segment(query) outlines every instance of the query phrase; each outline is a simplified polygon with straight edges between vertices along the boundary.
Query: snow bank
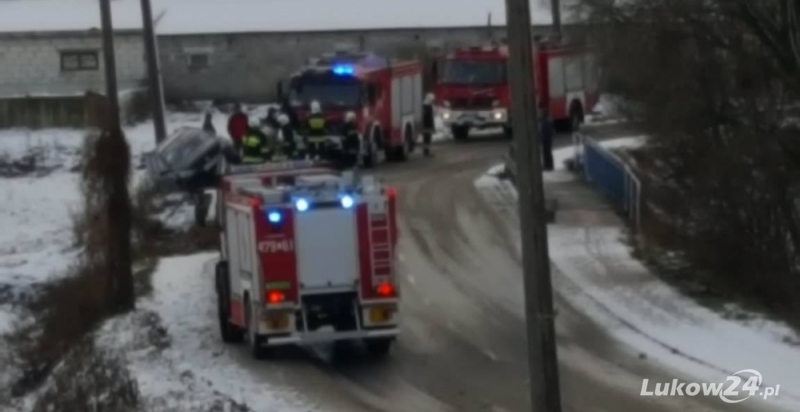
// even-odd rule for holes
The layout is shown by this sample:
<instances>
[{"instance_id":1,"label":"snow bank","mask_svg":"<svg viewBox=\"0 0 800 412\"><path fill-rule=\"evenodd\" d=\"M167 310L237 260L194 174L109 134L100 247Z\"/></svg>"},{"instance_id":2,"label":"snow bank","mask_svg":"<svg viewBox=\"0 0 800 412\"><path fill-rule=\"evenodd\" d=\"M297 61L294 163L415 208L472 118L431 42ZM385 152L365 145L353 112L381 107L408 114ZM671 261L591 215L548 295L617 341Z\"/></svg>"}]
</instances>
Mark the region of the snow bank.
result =
<instances>
[{"instance_id":1,"label":"snow bank","mask_svg":"<svg viewBox=\"0 0 800 412\"><path fill-rule=\"evenodd\" d=\"M166 14L158 26L158 33L164 35L182 35L216 33L281 32L391 29L478 27L486 26L490 15L492 26L504 27L506 21L505 0L338 0L334 1L324 0L155 0L157 5L166 9ZM531 0L531 18L534 25L549 25L553 23L548 0ZM572 21L570 2L564 2L562 15L565 22Z\"/></svg>"},{"instance_id":2,"label":"snow bank","mask_svg":"<svg viewBox=\"0 0 800 412\"><path fill-rule=\"evenodd\" d=\"M215 402L231 401L236 404L249 406L252 410L268 412L314 411L293 390L257 378L247 367L251 362L242 363L233 352L219 338L213 283L213 265L218 257L218 253L205 253L187 256L162 259L153 277L153 295L139 302L137 313L109 322L98 335L98 340L105 347L125 352L131 370L138 381L139 388L148 405L170 406L189 411L203 405L207 406Z\"/></svg>"},{"instance_id":3,"label":"snow bank","mask_svg":"<svg viewBox=\"0 0 800 412\"><path fill-rule=\"evenodd\" d=\"M554 280L557 290L592 317L622 343L672 368L708 382L724 382L727 375L746 369L754 369L763 373L765 386L781 385L780 395L768 402L800 411L800 375L796 374L800 361L800 336L782 323L767 320L750 312L741 320L717 313L699 305L659 279L631 255L631 249L622 241L625 237L623 224L619 220L617 224L571 225L560 223L548 225L548 239L551 259L557 270ZM500 191L515 190L497 177L495 167L475 181L476 186L485 188L493 183ZM641 136L599 142L603 146L609 148L634 147L644 142ZM550 174L564 173L562 161L573 156L575 150L570 147L553 151L558 169ZM555 179L549 179L545 173L545 185L558 183Z\"/></svg>"}]
</instances>

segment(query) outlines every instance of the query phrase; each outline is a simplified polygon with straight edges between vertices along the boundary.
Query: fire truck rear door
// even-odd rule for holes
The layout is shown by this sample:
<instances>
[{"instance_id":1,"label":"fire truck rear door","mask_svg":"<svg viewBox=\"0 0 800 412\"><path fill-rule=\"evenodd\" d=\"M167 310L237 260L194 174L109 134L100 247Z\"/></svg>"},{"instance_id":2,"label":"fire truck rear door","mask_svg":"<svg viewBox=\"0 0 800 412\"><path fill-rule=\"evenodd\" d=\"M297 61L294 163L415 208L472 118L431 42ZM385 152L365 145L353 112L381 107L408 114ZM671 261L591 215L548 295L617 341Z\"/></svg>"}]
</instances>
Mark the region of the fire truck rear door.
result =
<instances>
[{"instance_id":1,"label":"fire truck rear door","mask_svg":"<svg viewBox=\"0 0 800 412\"><path fill-rule=\"evenodd\" d=\"M314 209L297 213L295 238L299 280L302 294L326 292L334 290L355 290L359 272L359 259L357 237L357 224L354 209L335 208Z\"/></svg>"}]
</instances>

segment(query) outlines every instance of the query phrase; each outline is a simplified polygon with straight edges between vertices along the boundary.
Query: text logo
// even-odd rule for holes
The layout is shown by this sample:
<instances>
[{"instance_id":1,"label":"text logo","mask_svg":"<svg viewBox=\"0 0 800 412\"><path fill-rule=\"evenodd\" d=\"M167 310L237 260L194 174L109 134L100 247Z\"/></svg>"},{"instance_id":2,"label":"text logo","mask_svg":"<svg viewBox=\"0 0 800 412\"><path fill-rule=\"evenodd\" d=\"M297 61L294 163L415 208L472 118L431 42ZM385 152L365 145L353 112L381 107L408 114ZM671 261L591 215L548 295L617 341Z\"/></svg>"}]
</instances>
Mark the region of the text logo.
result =
<instances>
[{"instance_id":1,"label":"text logo","mask_svg":"<svg viewBox=\"0 0 800 412\"><path fill-rule=\"evenodd\" d=\"M268 240L262 241L258 243L258 251L261 253L290 253L294 251L294 244L293 240L287 239L282 240Z\"/></svg>"},{"instance_id":2,"label":"text logo","mask_svg":"<svg viewBox=\"0 0 800 412\"><path fill-rule=\"evenodd\" d=\"M724 383L694 383L680 382L677 378L669 383L656 383L651 385L649 379L643 379L640 396L712 396L719 397L723 402L733 404L742 402L755 396L765 399L779 395L780 385L772 387L764 387L762 373L752 369L746 369L735 373L727 377Z\"/></svg>"}]
</instances>

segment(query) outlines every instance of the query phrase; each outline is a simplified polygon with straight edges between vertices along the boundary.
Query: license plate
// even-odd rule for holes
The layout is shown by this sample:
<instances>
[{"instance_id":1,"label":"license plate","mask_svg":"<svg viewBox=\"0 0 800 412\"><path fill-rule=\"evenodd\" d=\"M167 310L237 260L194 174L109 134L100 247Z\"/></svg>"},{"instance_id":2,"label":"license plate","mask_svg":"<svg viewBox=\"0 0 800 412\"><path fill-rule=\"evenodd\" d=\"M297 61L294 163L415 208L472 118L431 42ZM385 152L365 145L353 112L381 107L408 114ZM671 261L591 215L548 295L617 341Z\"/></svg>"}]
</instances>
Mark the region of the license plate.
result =
<instances>
[{"instance_id":1,"label":"license plate","mask_svg":"<svg viewBox=\"0 0 800 412\"><path fill-rule=\"evenodd\" d=\"M286 314L275 314L267 316L267 324L270 329L284 329L288 328L289 324L289 316Z\"/></svg>"},{"instance_id":2,"label":"license plate","mask_svg":"<svg viewBox=\"0 0 800 412\"><path fill-rule=\"evenodd\" d=\"M391 317L392 313L391 309L383 308L377 308L373 309L370 309L370 319L372 323L382 323L388 321Z\"/></svg>"}]
</instances>

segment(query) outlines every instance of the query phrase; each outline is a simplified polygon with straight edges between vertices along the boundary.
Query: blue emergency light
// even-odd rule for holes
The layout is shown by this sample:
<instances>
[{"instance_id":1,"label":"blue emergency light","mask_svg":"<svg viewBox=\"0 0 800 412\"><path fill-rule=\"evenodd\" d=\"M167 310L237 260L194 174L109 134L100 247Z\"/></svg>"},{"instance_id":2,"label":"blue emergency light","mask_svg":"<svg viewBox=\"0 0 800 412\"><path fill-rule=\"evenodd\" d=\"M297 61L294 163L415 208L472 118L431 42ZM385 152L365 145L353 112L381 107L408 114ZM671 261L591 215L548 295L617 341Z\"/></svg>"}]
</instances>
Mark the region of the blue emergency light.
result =
<instances>
[{"instance_id":1,"label":"blue emergency light","mask_svg":"<svg viewBox=\"0 0 800 412\"><path fill-rule=\"evenodd\" d=\"M332 70L335 75L343 76L346 75L353 75L354 73L354 67L349 65L335 65L337 66L333 66Z\"/></svg>"},{"instance_id":2,"label":"blue emergency light","mask_svg":"<svg viewBox=\"0 0 800 412\"><path fill-rule=\"evenodd\" d=\"M342 207L346 209L347 209L351 208L354 204L355 203L353 198L349 195L345 195L341 197L340 202Z\"/></svg>"},{"instance_id":3,"label":"blue emergency light","mask_svg":"<svg viewBox=\"0 0 800 412\"><path fill-rule=\"evenodd\" d=\"M269 222L275 224L280 223L282 219L280 212L276 211L272 211L268 212L267 217Z\"/></svg>"},{"instance_id":4,"label":"blue emergency light","mask_svg":"<svg viewBox=\"0 0 800 412\"><path fill-rule=\"evenodd\" d=\"M309 202L307 200L300 198L295 201L295 206L298 211L302 212L308 210L309 206Z\"/></svg>"}]
</instances>

